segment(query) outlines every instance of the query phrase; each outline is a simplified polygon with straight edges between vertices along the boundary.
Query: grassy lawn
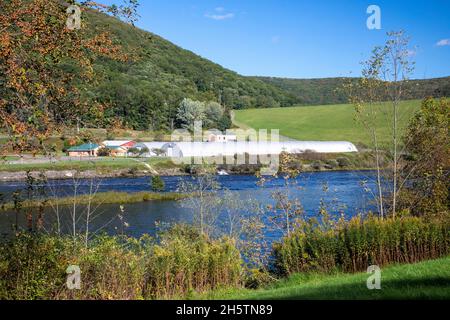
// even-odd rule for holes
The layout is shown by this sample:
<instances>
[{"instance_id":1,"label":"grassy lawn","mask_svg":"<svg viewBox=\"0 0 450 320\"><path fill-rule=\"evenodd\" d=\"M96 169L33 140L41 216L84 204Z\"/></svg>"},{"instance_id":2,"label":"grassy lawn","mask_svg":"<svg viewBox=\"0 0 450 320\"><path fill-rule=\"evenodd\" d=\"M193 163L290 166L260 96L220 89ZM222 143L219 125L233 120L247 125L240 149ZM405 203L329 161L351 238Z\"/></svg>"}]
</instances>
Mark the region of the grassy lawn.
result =
<instances>
[{"instance_id":1,"label":"grassy lawn","mask_svg":"<svg viewBox=\"0 0 450 320\"><path fill-rule=\"evenodd\" d=\"M366 282L369 275L365 273L351 274L322 275L316 274L296 274L265 289L252 290L248 289L214 292L200 298L207 299L237 299L241 300L274 299L387 299L450 299L450 257L427 261L415 264L395 265L382 268L381 281L381 290L367 290Z\"/></svg>"},{"instance_id":2,"label":"grassy lawn","mask_svg":"<svg viewBox=\"0 0 450 320\"><path fill-rule=\"evenodd\" d=\"M148 170L146 164L151 165L155 170L171 168L176 167L170 159L166 158L135 159L130 158L106 158L102 159L96 159L92 161L81 160L83 161L74 160L56 161L52 163L48 162L44 163L14 164L0 163L0 171L7 171L11 172L31 170L39 171L40 170L77 170L81 171L90 170L114 170L125 169Z\"/></svg>"},{"instance_id":3,"label":"grassy lawn","mask_svg":"<svg viewBox=\"0 0 450 320\"><path fill-rule=\"evenodd\" d=\"M281 135L300 140L314 140L323 141L330 140L334 141L341 140L349 141L355 143L362 143L369 144L370 140L368 135L361 124L355 122L355 115L354 106L347 104L340 105L332 105L301 107L295 107L264 109L257 109L235 110L235 123L244 127L251 127L257 129L279 129ZM388 141L389 134L391 125L388 114L391 105L386 103L378 107L380 111L378 115L377 124L382 143ZM404 101L400 104L399 113L400 126L403 127L407 124L409 119L420 106L420 100L412 100L408 101Z\"/></svg>"},{"instance_id":4,"label":"grassy lawn","mask_svg":"<svg viewBox=\"0 0 450 320\"><path fill-rule=\"evenodd\" d=\"M2 156L1 158L0 156L0 161L15 161L20 160L20 157L18 156Z\"/></svg>"}]
</instances>

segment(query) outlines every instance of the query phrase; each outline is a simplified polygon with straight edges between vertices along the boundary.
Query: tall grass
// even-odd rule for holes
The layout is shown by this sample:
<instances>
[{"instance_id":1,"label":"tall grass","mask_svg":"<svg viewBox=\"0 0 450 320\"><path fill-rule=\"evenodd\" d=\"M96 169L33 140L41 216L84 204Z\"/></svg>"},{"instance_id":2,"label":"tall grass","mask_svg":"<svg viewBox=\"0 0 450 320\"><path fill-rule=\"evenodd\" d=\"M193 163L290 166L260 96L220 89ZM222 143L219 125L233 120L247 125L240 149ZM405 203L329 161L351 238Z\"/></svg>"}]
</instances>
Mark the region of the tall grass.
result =
<instances>
[{"instance_id":1,"label":"tall grass","mask_svg":"<svg viewBox=\"0 0 450 320\"><path fill-rule=\"evenodd\" d=\"M92 242L90 247L85 248L83 238L75 241L71 238L23 233L0 246L1 261L0 266L0 299L137 299L142 296L142 280L144 272L142 260L143 254L130 246L137 240L103 236L99 237ZM71 265L76 265L80 267L81 273L81 290L69 290L66 286L66 269Z\"/></svg>"},{"instance_id":2,"label":"tall grass","mask_svg":"<svg viewBox=\"0 0 450 320\"><path fill-rule=\"evenodd\" d=\"M0 244L0 299L122 299L183 298L193 292L198 292L225 287L234 287L240 285L242 262L240 255L230 239L209 240L187 226L177 226L163 234L158 243L147 237L139 239L121 237L99 236L85 248L83 239L77 240L67 237L60 237L27 233L19 234L13 238ZM79 266L81 271L81 290L69 290L66 286L66 269L71 265Z\"/></svg>"},{"instance_id":3,"label":"tall grass","mask_svg":"<svg viewBox=\"0 0 450 320\"><path fill-rule=\"evenodd\" d=\"M233 239L227 238L211 239L189 226L177 225L158 235L156 239L146 236L140 239L122 237L99 236L86 245L83 239L31 233L20 233L0 243L0 299L172 299L193 297L197 294L219 289L241 288L248 277L244 263ZM448 219L438 221L412 217L381 220L375 217L364 219L356 217L347 222L340 221L331 227L323 223L311 222L300 225L279 243L274 246L276 272L281 276L312 271L324 273L336 271L349 272L365 271L369 265L384 266L393 263L411 263L440 257L450 254L450 223ZM78 265L81 271L81 290L69 290L66 286L66 268L71 265Z\"/></svg>"},{"instance_id":4,"label":"tall grass","mask_svg":"<svg viewBox=\"0 0 450 320\"><path fill-rule=\"evenodd\" d=\"M93 194L83 194L75 197L71 196L63 197L51 197L44 202L43 200L26 200L21 203L21 208L35 208L41 206L53 206L58 205L62 206L67 205L72 205L74 202L78 204L126 204L153 201L172 201L186 198L193 195L171 192L166 192L162 193L154 192L143 192L129 193L123 192L110 191L106 192L101 192ZM4 204L4 209L14 209L15 207L13 202Z\"/></svg>"},{"instance_id":5,"label":"tall grass","mask_svg":"<svg viewBox=\"0 0 450 320\"><path fill-rule=\"evenodd\" d=\"M240 285L242 272L242 261L233 239L225 238L217 240L210 240L205 236L200 234L192 228L177 226L168 233L162 235L161 243L155 246L148 262L147 267L146 295L156 298L184 297L193 292L204 292L222 287L235 287Z\"/></svg>"},{"instance_id":6,"label":"tall grass","mask_svg":"<svg viewBox=\"0 0 450 320\"><path fill-rule=\"evenodd\" d=\"M415 217L407 217L382 220L376 217L369 217L365 219L354 217L348 222L339 223L333 228L323 228L319 225L307 223L299 227L292 233L274 246L275 264L277 272L284 275L302 272L315 271L324 272L337 271L352 272L365 271L369 265L382 266L393 263L411 263L443 256L450 252L450 223L449 219L428 221Z\"/></svg>"}]
</instances>

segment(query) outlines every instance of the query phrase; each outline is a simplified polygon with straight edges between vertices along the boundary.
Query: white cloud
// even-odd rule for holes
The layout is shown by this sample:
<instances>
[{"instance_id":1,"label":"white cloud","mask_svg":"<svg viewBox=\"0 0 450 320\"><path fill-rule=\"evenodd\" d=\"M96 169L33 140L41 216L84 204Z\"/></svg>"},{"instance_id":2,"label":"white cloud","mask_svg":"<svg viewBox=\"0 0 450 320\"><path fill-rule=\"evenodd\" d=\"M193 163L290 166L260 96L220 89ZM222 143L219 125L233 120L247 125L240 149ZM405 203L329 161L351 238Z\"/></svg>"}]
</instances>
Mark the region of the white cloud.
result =
<instances>
[{"instance_id":1,"label":"white cloud","mask_svg":"<svg viewBox=\"0 0 450 320\"><path fill-rule=\"evenodd\" d=\"M235 17L235 14L231 12L226 12L225 8L221 6L214 8L215 13L206 13L205 16L207 18L219 21L222 20L231 19Z\"/></svg>"},{"instance_id":2,"label":"white cloud","mask_svg":"<svg viewBox=\"0 0 450 320\"><path fill-rule=\"evenodd\" d=\"M235 17L234 13L228 13L224 14L205 14L205 18L206 16L207 18L220 21L221 20L231 19Z\"/></svg>"},{"instance_id":3,"label":"white cloud","mask_svg":"<svg viewBox=\"0 0 450 320\"><path fill-rule=\"evenodd\" d=\"M438 46L450 46L450 39L443 39L439 41L435 44Z\"/></svg>"}]
</instances>

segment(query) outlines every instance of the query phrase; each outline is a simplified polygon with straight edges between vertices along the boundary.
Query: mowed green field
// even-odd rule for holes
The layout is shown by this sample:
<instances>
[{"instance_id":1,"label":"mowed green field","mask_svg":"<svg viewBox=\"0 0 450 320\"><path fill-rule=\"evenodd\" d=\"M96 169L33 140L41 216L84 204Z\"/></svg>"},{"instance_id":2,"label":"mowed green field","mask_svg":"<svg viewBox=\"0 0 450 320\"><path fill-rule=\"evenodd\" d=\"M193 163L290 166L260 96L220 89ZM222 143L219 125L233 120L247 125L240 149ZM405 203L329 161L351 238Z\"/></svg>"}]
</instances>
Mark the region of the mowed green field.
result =
<instances>
[{"instance_id":1,"label":"mowed green field","mask_svg":"<svg viewBox=\"0 0 450 320\"><path fill-rule=\"evenodd\" d=\"M353 299L360 300L387 299L450 299L450 256L439 259L421 262L416 264L394 265L381 268L381 290L367 290L367 280L370 275L366 273L326 275L322 274L296 274L287 279L282 280L266 288L256 290L246 289L219 290L199 297L203 299L222 299L243 300L298 299L307 300L311 299L328 300Z\"/></svg>"},{"instance_id":2,"label":"mowed green field","mask_svg":"<svg viewBox=\"0 0 450 320\"><path fill-rule=\"evenodd\" d=\"M54 162L32 163L17 163L11 164L4 162L0 162L0 171L14 172L32 170L38 171L47 170L61 171L70 170L77 170L81 171L92 170L106 170L104 171L127 169L148 170L148 165L157 170L162 169L172 168L177 166L168 158L137 158L139 159L131 158L112 158L106 157L104 158L96 158L92 161L82 160L58 160Z\"/></svg>"},{"instance_id":3,"label":"mowed green field","mask_svg":"<svg viewBox=\"0 0 450 320\"><path fill-rule=\"evenodd\" d=\"M236 110L234 120L236 125L245 128L250 127L256 129L280 129L280 134L298 140L333 141L349 141L355 143L363 143L370 146L371 142L368 132L360 122L356 121L356 114L354 106L349 104L344 104L340 105L306 106L279 108ZM384 103L376 107L377 113L376 125L380 143L388 143L392 125L392 104ZM420 100L401 101L399 108L399 124L401 128L405 127L410 119L420 106Z\"/></svg>"}]
</instances>

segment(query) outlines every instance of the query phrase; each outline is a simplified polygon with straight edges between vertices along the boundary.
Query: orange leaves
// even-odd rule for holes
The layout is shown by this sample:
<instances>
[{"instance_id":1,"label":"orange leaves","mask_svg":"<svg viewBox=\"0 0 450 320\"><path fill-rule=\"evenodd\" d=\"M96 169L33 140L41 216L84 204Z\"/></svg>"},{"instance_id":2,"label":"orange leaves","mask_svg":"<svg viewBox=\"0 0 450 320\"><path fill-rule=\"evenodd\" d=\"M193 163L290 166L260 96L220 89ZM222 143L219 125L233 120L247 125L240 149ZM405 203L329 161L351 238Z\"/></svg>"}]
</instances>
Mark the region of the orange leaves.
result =
<instances>
[{"instance_id":1,"label":"orange leaves","mask_svg":"<svg viewBox=\"0 0 450 320\"><path fill-rule=\"evenodd\" d=\"M5 84L0 90L2 99L0 104L1 126L9 132L15 147L22 149L36 147L36 138L40 141L58 127L73 125L79 117L86 115L90 106L96 105L96 101L82 102L77 85L84 85L96 78L92 63L99 55L122 61L126 61L126 55L122 54L119 46L115 44L107 32L92 35L92 31L85 27L79 30L67 30L66 25L67 18L66 7L60 0L11 0L9 1L0 1L0 82ZM100 107L96 114L101 115L103 111Z\"/></svg>"},{"instance_id":2,"label":"orange leaves","mask_svg":"<svg viewBox=\"0 0 450 320\"><path fill-rule=\"evenodd\" d=\"M0 33L0 58L3 58L9 55L11 51L11 38L9 34L7 33Z\"/></svg>"},{"instance_id":3,"label":"orange leaves","mask_svg":"<svg viewBox=\"0 0 450 320\"><path fill-rule=\"evenodd\" d=\"M115 59L121 61L127 61L127 56L121 52L121 46L114 44L109 33L105 32L101 32L103 33L98 34L91 39L84 42L85 46L94 52L100 55Z\"/></svg>"}]
</instances>

